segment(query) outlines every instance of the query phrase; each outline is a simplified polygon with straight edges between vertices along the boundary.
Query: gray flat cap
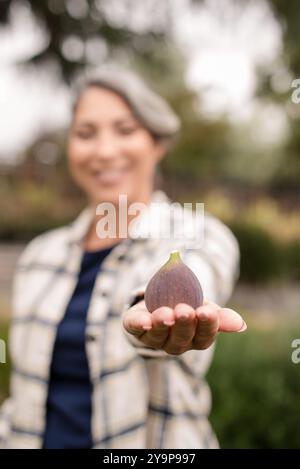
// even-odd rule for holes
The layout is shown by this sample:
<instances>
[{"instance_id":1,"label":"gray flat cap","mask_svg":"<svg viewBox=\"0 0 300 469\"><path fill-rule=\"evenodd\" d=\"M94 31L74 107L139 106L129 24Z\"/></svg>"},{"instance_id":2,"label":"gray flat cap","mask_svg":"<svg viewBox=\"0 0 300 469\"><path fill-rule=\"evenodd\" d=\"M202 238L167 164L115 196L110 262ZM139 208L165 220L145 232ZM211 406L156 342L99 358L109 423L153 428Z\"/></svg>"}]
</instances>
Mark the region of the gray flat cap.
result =
<instances>
[{"instance_id":1,"label":"gray flat cap","mask_svg":"<svg viewBox=\"0 0 300 469\"><path fill-rule=\"evenodd\" d=\"M158 94L138 75L134 72L118 65L108 64L87 72L76 81L75 86L76 95L75 100L75 107L82 92L89 86L103 86L118 93L126 100L136 116L148 130L159 137L169 137L171 141L176 135L180 129L180 121L178 117L166 101Z\"/></svg>"}]
</instances>

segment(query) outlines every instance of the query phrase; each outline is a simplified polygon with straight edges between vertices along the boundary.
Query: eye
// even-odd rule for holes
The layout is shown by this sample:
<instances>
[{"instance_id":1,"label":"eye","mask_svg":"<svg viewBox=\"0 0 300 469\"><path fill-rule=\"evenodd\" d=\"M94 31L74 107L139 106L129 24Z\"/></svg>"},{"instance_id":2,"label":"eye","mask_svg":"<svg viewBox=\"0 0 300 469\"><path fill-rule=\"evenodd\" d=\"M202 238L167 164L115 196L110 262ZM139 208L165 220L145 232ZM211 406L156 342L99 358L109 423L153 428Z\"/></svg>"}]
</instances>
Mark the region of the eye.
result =
<instances>
[{"instance_id":1,"label":"eye","mask_svg":"<svg viewBox=\"0 0 300 469\"><path fill-rule=\"evenodd\" d=\"M118 132L123 135L128 135L132 134L136 131L138 130L138 126L134 125L135 126L126 126L120 127L118 128Z\"/></svg>"},{"instance_id":2,"label":"eye","mask_svg":"<svg viewBox=\"0 0 300 469\"><path fill-rule=\"evenodd\" d=\"M95 133L91 130L84 129L80 129L76 130L76 128L73 133L75 137L79 138L80 139L87 140L91 138L93 138L94 134Z\"/></svg>"}]
</instances>

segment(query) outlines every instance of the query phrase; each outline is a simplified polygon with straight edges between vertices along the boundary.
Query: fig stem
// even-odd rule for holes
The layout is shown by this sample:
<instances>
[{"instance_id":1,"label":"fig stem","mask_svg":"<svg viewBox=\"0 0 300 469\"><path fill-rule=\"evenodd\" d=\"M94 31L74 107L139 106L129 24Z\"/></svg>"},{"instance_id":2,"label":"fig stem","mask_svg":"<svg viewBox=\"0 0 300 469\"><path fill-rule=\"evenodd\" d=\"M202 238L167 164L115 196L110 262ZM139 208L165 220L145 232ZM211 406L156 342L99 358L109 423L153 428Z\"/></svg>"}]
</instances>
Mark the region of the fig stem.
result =
<instances>
[{"instance_id":1,"label":"fig stem","mask_svg":"<svg viewBox=\"0 0 300 469\"><path fill-rule=\"evenodd\" d=\"M182 262L182 260L180 254L178 250L175 250L171 252L170 255L169 261L174 262Z\"/></svg>"}]
</instances>

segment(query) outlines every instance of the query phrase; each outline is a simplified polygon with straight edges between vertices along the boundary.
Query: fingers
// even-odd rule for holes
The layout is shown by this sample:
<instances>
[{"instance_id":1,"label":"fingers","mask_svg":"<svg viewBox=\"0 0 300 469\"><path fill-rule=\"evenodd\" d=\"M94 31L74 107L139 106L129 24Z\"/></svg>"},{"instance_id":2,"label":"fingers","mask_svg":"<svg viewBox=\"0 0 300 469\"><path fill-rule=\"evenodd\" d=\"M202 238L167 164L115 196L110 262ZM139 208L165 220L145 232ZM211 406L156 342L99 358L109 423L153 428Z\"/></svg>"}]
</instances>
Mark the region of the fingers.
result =
<instances>
[{"instance_id":1,"label":"fingers","mask_svg":"<svg viewBox=\"0 0 300 469\"><path fill-rule=\"evenodd\" d=\"M223 308L216 304L212 302L205 300L204 302L204 306L210 306L216 310L218 315L219 321L219 325L218 332L244 332L247 328L246 322L243 319L237 312L232 309L228 308Z\"/></svg>"},{"instance_id":2,"label":"fingers","mask_svg":"<svg viewBox=\"0 0 300 469\"><path fill-rule=\"evenodd\" d=\"M163 347L168 338L170 327L175 323L174 316L174 312L172 308L166 307L160 307L151 314L152 318L152 329L147 332L143 337L143 342L148 346L160 349Z\"/></svg>"},{"instance_id":3,"label":"fingers","mask_svg":"<svg viewBox=\"0 0 300 469\"><path fill-rule=\"evenodd\" d=\"M190 306L182 303L175 306L174 313L175 323L171 330L167 341L164 346L164 350L168 353L177 355L191 349L192 341L195 333L196 321L196 317L195 310Z\"/></svg>"},{"instance_id":4,"label":"fingers","mask_svg":"<svg viewBox=\"0 0 300 469\"><path fill-rule=\"evenodd\" d=\"M145 306L145 302L143 301L134 306L124 313L123 320L123 325L126 330L130 333L137 337L141 336L148 330L152 329L152 315L148 311Z\"/></svg>"},{"instance_id":5,"label":"fingers","mask_svg":"<svg viewBox=\"0 0 300 469\"><path fill-rule=\"evenodd\" d=\"M196 310L197 326L195 335L193 341L193 348L195 349L202 350L206 349L213 343L219 328L219 311L221 308L217 305L209 302L205 302L203 306L197 308Z\"/></svg>"},{"instance_id":6,"label":"fingers","mask_svg":"<svg viewBox=\"0 0 300 469\"><path fill-rule=\"evenodd\" d=\"M182 303L177 305L174 310L168 307L163 307L159 308L152 313L147 310L144 300L128 310L124 315L123 320L123 325L127 331L143 341L145 345L153 348L165 350L168 354L178 355L192 349L203 350L209 347L214 341L217 332L242 332L248 328L242 317L235 311L229 308L222 308L216 304L211 302L205 301L203 305L195 310L191 306Z\"/></svg>"},{"instance_id":7,"label":"fingers","mask_svg":"<svg viewBox=\"0 0 300 469\"><path fill-rule=\"evenodd\" d=\"M221 308L219 312L219 331L224 332L242 332L246 330L247 326L245 322L241 316L235 311L229 308Z\"/></svg>"}]
</instances>

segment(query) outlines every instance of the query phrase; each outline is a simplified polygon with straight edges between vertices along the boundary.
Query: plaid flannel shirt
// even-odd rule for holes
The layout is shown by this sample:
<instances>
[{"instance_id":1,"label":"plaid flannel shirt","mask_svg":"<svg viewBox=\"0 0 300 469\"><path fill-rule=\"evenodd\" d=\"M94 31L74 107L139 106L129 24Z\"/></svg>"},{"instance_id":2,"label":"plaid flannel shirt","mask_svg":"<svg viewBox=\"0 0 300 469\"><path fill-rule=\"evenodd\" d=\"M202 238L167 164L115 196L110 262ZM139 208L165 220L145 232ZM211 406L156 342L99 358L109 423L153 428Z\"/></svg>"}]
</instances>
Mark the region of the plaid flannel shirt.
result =
<instances>
[{"instance_id":1,"label":"plaid flannel shirt","mask_svg":"<svg viewBox=\"0 0 300 469\"><path fill-rule=\"evenodd\" d=\"M202 285L205 298L223 304L228 300L238 275L239 253L237 242L228 228L212 216L205 215L205 238L202 248L186 250L178 240L134 238L130 237L115 246L105 259L97 276L88 310L86 330L86 348L92 385L92 434L95 448L217 448L218 443L208 421L211 403L210 392L204 378L212 358L213 346L204 351L192 350L178 356L169 355L165 352L146 347L123 329L121 316L138 295L142 294L149 279L168 258L171 250L179 247L184 261L197 275ZM42 448L46 417L46 405L53 348L58 324L62 319L77 282L83 250L82 241L94 216L93 210L88 205L71 225L49 231L33 239L20 256L14 277L13 312L10 333L10 352L13 365L10 396L0 407L0 448ZM151 201L170 204L169 200L163 192L156 191ZM157 223L164 223L163 209L161 214L157 213ZM177 215L175 210L172 215L175 224Z\"/></svg>"}]
</instances>

